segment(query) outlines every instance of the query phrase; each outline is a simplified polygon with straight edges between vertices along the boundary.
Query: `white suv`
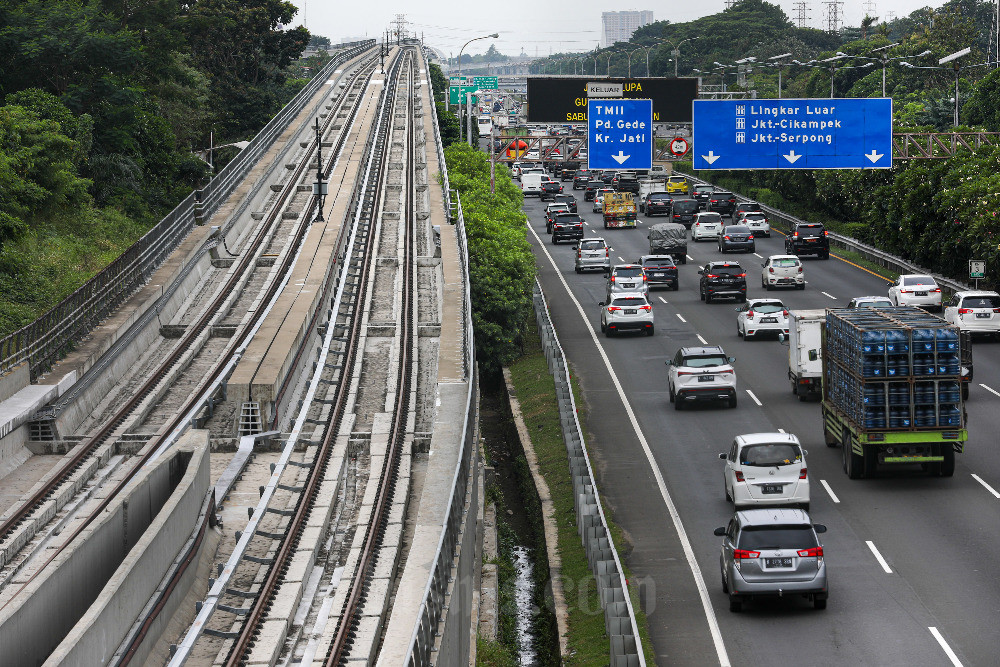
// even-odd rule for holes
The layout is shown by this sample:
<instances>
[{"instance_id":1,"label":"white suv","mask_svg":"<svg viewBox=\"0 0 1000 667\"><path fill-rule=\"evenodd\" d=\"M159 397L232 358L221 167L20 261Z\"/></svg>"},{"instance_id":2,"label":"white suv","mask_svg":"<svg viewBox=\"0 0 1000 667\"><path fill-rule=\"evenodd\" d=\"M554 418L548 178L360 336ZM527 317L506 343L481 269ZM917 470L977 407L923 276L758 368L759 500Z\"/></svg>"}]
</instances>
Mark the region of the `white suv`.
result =
<instances>
[{"instance_id":1,"label":"white suv","mask_svg":"<svg viewBox=\"0 0 1000 667\"><path fill-rule=\"evenodd\" d=\"M994 291L964 291L955 293L944 310L944 319L950 323L956 325L963 331L988 334L1000 334L1000 294Z\"/></svg>"},{"instance_id":2,"label":"white suv","mask_svg":"<svg viewBox=\"0 0 1000 667\"><path fill-rule=\"evenodd\" d=\"M737 407L736 374L732 365L736 359L726 356L721 346L705 346L680 348L672 360L667 361L669 400L674 403L676 410L682 410L686 403L725 401L731 409Z\"/></svg>"},{"instance_id":3,"label":"white suv","mask_svg":"<svg viewBox=\"0 0 1000 667\"><path fill-rule=\"evenodd\" d=\"M694 221L691 228L692 232L692 240L697 242L706 239L717 240L720 236L723 228L721 215L716 212L702 212L695 215Z\"/></svg>"},{"instance_id":4,"label":"white suv","mask_svg":"<svg viewBox=\"0 0 1000 667\"><path fill-rule=\"evenodd\" d=\"M782 286L792 287L802 290L805 286L804 275L802 262L797 255L772 255L762 263L761 286L767 290Z\"/></svg>"},{"instance_id":5,"label":"white suv","mask_svg":"<svg viewBox=\"0 0 1000 667\"><path fill-rule=\"evenodd\" d=\"M645 295L639 292L609 294L609 302L600 302L601 309L601 330L608 338L620 332L630 330L643 332L648 336L654 335L654 319L652 308Z\"/></svg>"},{"instance_id":6,"label":"white suv","mask_svg":"<svg viewBox=\"0 0 1000 667\"><path fill-rule=\"evenodd\" d=\"M795 435L777 432L737 435L728 452L718 455L725 462L724 473L725 498L733 503L737 511L750 506L776 506L797 505L808 512L810 499L810 490L805 458L806 452Z\"/></svg>"}]
</instances>

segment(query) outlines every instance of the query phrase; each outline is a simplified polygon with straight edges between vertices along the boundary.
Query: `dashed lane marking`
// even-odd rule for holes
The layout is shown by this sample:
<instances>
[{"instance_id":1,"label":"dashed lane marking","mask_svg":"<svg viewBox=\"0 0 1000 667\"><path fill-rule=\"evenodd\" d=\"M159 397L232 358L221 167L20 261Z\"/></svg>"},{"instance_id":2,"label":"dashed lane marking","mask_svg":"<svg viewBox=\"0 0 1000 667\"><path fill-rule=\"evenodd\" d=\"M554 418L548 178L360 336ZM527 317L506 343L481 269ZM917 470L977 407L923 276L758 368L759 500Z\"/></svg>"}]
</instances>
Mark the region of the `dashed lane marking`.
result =
<instances>
[{"instance_id":1,"label":"dashed lane marking","mask_svg":"<svg viewBox=\"0 0 1000 667\"><path fill-rule=\"evenodd\" d=\"M887 574L891 574L892 571L888 564L878 550L872 541L866 541L866 543L876 559Z\"/></svg>"},{"instance_id":2,"label":"dashed lane marking","mask_svg":"<svg viewBox=\"0 0 1000 667\"><path fill-rule=\"evenodd\" d=\"M822 479L821 478L820 482L831 498L834 503L840 503L840 500L829 485L826 480Z\"/></svg>"},{"instance_id":3,"label":"dashed lane marking","mask_svg":"<svg viewBox=\"0 0 1000 667\"><path fill-rule=\"evenodd\" d=\"M681 314L677 313L676 315L681 321L682 322L686 323L687 322L686 320Z\"/></svg>"},{"instance_id":4,"label":"dashed lane marking","mask_svg":"<svg viewBox=\"0 0 1000 667\"><path fill-rule=\"evenodd\" d=\"M762 403L755 395L750 389L745 389L746 392L750 397L757 405L762 407Z\"/></svg>"},{"instance_id":5,"label":"dashed lane marking","mask_svg":"<svg viewBox=\"0 0 1000 667\"><path fill-rule=\"evenodd\" d=\"M990 493L996 498L1000 500L1000 493L976 474L970 475Z\"/></svg>"},{"instance_id":6,"label":"dashed lane marking","mask_svg":"<svg viewBox=\"0 0 1000 667\"><path fill-rule=\"evenodd\" d=\"M954 667L962 667L962 664L955 653L951 648L937 628L929 625L928 629L937 641L951 662Z\"/></svg>"}]
</instances>

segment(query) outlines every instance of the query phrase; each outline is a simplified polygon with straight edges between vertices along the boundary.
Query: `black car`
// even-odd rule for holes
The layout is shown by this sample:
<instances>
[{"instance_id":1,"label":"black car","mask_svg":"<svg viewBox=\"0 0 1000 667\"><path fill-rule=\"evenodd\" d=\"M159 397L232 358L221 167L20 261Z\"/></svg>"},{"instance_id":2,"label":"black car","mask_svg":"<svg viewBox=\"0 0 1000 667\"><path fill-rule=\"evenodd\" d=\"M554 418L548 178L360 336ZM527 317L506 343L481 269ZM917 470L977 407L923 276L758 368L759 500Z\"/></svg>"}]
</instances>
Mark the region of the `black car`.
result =
<instances>
[{"instance_id":1,"label":"black car","mask_svg":"<svg viewBox=\"0 0 1000 667\"><path fill-rule=\"evenodd\" d=\"M577 240L584 238L583 223L583 219L580 215L573 213L560 213L556 215L551 227L552 239L553 245L564 239Z\"/></svg>"},{"instance_id":2,"label":"black car","mask_svg":"<svg viewBox=\"0 0 1000 667\"><path fill-rule=\"evenodd\" d=\"M661 214L665 215L669 215L671 211L672 196L668 193L662 192L650 193L640 204L640 208L645 215L650 216Z\"/></svg>"},{"instance_id":3,"label":"black car","mask_svg":"<svg viewBox=\"0 0 1000 667\"><path fill-rule=\"evenodd\" d=\"M700 277L699 284L700 296L703 301L710 303L717 298L733 297L738 302L746 302L746 273L739 263L728 261L715 261L707 263L699 272Z\"/></svg>"},{"instance_id":4,"label":"black car","mask_svg":"<svg viewBox=\"0 0 1000 667\"><path fill-rule=\"evenodd\" d=\"M643 255L638 262L645 270L649 289L663 285L674 291L679 290L678 269L672 255Z\"/></svg>"},{"instance_id":5,"label":"black car","mask_svg":"<svg viewBox=\"0 0 1000 667\"><path fill-rule=\"evenodd\" d=\"M695 185L693 191L692 197L698 202L700 207L703 209L707 207L709 198L714 192L714 186L706 184L704 185Z\"/></svg>"},{"instance_id":6,"label":"black car","mask_svg":"<svg viewBox=\"0 0 1000 667\"><path fill-rule=\"evenodd\" d=\"M824 260L829 258L829 241L828 234L822 223L802 223L796 225L792 233L785 237L785 254L801 255L806 254L816 254L819 258Z\"/></svg>"},{"instance_id":7,"label":"black car","mask_svg":"<svg viewBox=\"0 0 1000 667\"><path fill-rule=\"evenodd\" d=\"M603 172L600 178L605 185L610 185L618 173L612 170L608 170Z\"/></svg>"},{"instance_id":8,"label":"black car","mask_svg":"<svg viewBox=\"0 0 1000 667\"><path fill-rule=\"evenodd\" d=\"M631 192L638 195L640 188L640 184L638 179L634 173L622 173L613 178L612 185L617 192Z\"/></svg>"},{"instance_id":9,"label":"black car","mask_svg":"<svg viewBox=\"0 0 1000 667\"><path fill-rule=\"evenodd\" d=\"M594 172L590 170L584 170L582 169L577 171L573 178L572 190L585 189L588 182L594 178Z\"/></svg>"},{"instance_id":10,"label":"black car","mask_svg":"<svg viewBox=\"0 0 1000 667\"><path fill-rule=\"evenodd\" d=\"M681 224L690 229L693 223L695 214L699 213L699 205L697 201L689 198L683 199L672 199L670 215L672 221Z\"/></svg>"},{"instance_id":11,"label":"black car","mask_svg":"<svg viewBox=\"0 0 1000 667\"><path fill-rule=\"evenodd\" d=\"M563 194L558 194L554 196L553 203L564 203L567 205L569 212L576 213L578 212L578 206L576 197L572 194L567 193Z\"/></svg>"},{"instance_id":12,"label":"black car","mask_svg":"<svg viewBox=\"0 0 1000 667\"><path fill-rule=\"evenodd\" d=\"M743 225L728 225L723 227L721 234L718 240L719 252L724 253L730 251L755 252L755 243L753 235L750 229Z\"/></svg>"},{"instance_id":13,"label":"black car","mask_svg":"<svg viewBox=\"0 0 1000 667\"><path fill-rule=\"evenodd\" d=\"M601 180L591 180L587 182L584 194L584 201L594 201L597 191L605 187L605 183Z\"/></svg>"},{"instance_id":14,"label":"black car","mask_svg":"<svg viewBox=\"0 0 1000 667\"><path fill-rule=\"evenodd\" d=\"M581 161L568 160L563 163L560 169L557 169L558 174L561 181L573 181L577 172L581 166Z\"/></svg>"},{"instance_id":15,"label":"black car","mask_svg":"<svg viewBox=\"0 0 1000 667\"><path fill-rule=\"evenodd\" d=\"M729 192L717 191L710 195L708 201L707 210L713 212L717 212L725 216L733 216L736 208L736 197L734 193Z\"/></svg>"},{"instance_id":16,"label":"black car","mask_svg":"<svg viewBox=\"0 0 1000 667\"><path fill-rule=\"evenodd\" d=\"M543 181L541 184L540 200L552 199L555 195L563 192L563 187L560 182L553 180Z\"/></svg>"}]
</instances>

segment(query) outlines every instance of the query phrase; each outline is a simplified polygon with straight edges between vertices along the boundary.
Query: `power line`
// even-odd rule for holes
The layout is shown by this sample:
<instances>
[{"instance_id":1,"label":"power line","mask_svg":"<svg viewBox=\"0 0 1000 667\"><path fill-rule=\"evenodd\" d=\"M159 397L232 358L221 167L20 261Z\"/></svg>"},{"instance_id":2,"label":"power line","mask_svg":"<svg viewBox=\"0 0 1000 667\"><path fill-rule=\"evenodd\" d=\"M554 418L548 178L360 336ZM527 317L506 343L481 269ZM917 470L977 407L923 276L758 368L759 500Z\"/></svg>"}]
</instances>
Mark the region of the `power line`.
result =
<instances>
[{"instance_id":1,"label":"power line","mask_svg":"<svg viewBox=\"0 0 1000 667\"><path fill-rule=\"evenodd\" d=\"M793 3L796 15L795 19L797 27L802 28L807 27L807 13L812 11L807 7L807 3L805 0L801 0Z\"/></svg>"},{"instance_id":2,"label":"power line","mask_svg":"<svg viewBox=\"0 0 1000 667\"><path fill-rule=\"evenodd\" d=\"M826 28L829 33L838 33L842 25L842 7L844 4L843 0L827 0L823 3L826 7L825 13L826 15Z\"/></svg>"}]
</instances>

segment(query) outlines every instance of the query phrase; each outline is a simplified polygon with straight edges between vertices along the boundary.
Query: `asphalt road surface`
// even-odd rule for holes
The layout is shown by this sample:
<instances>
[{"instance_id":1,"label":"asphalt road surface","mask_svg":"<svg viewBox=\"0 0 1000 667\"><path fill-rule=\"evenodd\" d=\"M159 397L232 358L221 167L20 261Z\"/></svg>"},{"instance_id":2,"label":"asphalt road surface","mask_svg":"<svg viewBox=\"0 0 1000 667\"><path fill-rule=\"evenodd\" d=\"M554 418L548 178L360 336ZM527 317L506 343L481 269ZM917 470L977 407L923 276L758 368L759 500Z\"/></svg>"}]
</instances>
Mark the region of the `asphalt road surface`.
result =
<instances>
[{"instance_id":1,"label":"asphalt road surface","mask_svg":"<svg viewBox=\"0 0 1000 667\"><path fill-rule=\"evenodd\" d=\"M1000 663L1000 581L994 559L1000 545L1000 461L996 455L1000 420L1000 343L978 339L974 345L975 379L967 406L970 438L951 478L932 478L914 471L885 472L875 479L849 480L841 469L841 449L825 447L818 403L801 403L792 395L787 377L787 348L773 339L744 341L736 336L736 302L702 303L698 297L698 264L723 257L713 242L688 243L689 263L679 266L680 291L653 290L655 336L625 335L607 339L599 333L599 305L607 283L602 273L575 274L572 242L552 245L542 220L545 203L529 197L525 205L540 278L562 344L586 398L588 445L597 462L600 487L632 545L626 562L647 590L646 605L657 663L675 665L745 664L754 665L994 665ZM735 434L782 430L798 435L807 452L813 521L829 526L823 539L830 583L829 609L818 611L802 598L747 603L742 613L731 613L720 583L719 558L721 540L712 530L727 523L733 511L724 497L721 452L727 450ZM887 293L885 280L834 256L826 261L804 257L807 289L765 292L760 286L760 263L770 254L784 254L782 236L776 231L771 239L759 239L755 254L726 254L747 268L748 296L781 298L790 309L840 307L856 296ZM705 406L677 412L668 401L665 362L681 345L720 344L736 361L739 407ZM579 211L586 220L585 235L604 237L612 248L612 263L628 263L649 252L645 228L666 218L641 218L637 229L607 229L578 189Z\"/></svg>"}]
</instances>

